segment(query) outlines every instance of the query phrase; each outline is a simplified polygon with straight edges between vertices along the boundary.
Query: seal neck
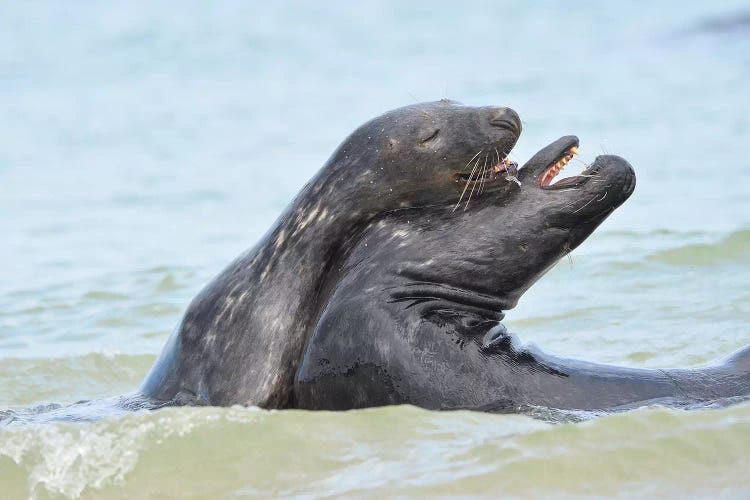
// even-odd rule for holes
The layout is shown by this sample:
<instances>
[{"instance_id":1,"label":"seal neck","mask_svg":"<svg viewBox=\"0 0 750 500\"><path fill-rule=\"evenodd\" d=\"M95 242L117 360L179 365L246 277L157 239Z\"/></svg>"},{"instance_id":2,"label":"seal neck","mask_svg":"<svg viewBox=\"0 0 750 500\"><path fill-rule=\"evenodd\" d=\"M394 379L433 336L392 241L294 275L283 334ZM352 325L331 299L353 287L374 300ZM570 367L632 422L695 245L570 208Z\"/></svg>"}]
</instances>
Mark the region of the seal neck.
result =
<instances>
[{"instance_id":1,"label":"seal neck","mask_svg":"<svg viewBox=\"0 0 750 500\"><path fill-rule=\"evenodd\" d=\"M352 208L353 204L347 199L333 202L336 188L329 181L329 176L316 176L301 191L257 248L259 268L255 271L260 283L273 280L273 286L259 288L273 291L272 303L277 306L283 303L288 317L315 324L318 315L311 313L325 297L332 281L336 279L341 263L353 245L357 232L372 216ZM295 314L298 309L305 309L304 314ZM304 328L309 325L292 325Z\"/></svg>"}]
</instances>

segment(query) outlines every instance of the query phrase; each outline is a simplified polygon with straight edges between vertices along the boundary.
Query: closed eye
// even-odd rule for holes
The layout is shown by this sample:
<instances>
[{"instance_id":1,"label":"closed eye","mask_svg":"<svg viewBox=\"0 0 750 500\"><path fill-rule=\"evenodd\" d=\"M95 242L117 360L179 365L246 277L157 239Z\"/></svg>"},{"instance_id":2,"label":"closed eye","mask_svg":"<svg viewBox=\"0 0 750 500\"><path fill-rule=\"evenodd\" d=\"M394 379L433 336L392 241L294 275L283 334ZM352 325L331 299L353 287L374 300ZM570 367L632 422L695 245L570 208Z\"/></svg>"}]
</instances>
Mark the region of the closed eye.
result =
<instances>
[{"instance_id":1,"label":"closed eye","mask_svg":"<svg viewBox=\"0 0 750 500\"><path fill-rule=\"evenodd\" d=\"M438 135L440 131L440 129L435 129L429 136L424 139L421 140L421 143L424 144L435 139Z\"/></svg>"}]
</instances>

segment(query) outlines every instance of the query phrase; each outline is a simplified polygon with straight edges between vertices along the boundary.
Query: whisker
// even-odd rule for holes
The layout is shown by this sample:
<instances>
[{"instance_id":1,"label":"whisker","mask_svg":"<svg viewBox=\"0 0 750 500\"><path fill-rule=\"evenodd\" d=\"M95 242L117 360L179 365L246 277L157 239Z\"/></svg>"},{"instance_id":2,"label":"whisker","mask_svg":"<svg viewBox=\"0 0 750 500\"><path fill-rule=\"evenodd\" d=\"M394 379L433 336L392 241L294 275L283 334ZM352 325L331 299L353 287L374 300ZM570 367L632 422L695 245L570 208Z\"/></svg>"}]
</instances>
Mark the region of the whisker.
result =
<instances>
[{"instance_id":1,"label":"whisker","mask_svg":"<svg viewBox=\"0 0 750 500\"><path fill-rule=\"evenodd\" d=\"M479 160L477 159L472 170L460 197L457 203L454 207L453 211L455 211L461 203L463 197L467 190L470 183ZM481 149L472 159L472 160L478 156L481 152ZM468 162L467 165L468 167Z\"/></svg>"},{"instance_id":2,"label":"whisker","mask_svg":"<svg viewBox=\"0 0 750 500\"><path fill-rule=\"evenodd\" d=\"M463 190L457 203L454 207L453 211L454 211L458 208L469 185L469 184L468 180ZM482 150L480 149L467 163L464 168L465 170L471 162L481 154ZM472 174L470 175L469 180L471 179L471 175L473 175L474 170L472 168ZM476 165L475 163L475 167L476 169Z\"/></svg>"},{"instance_id":3,"label":"whisker","mask_svg":"<svg viewBox=\"0 0 750 500\"><path fill-rule=\"evenodd\" d=\"M583 209L596 199L596 196L593 196L588 202L578 209L573 212L576 213L577 213Z\"/></svg>"},{"instance_id":4,"label":"whisker","mask_svg":"<svg viewBox=\"0 0 750 500\"><path fill-rule=\"evenodd\" d=\"M480 149L467 163L464 167L464 169L467 168L470 163L482 153L482 149Z\"/></svg>"},{"instance_id":5,"label":"whisker","mask_svg":"<svg viewBox=\"0 0 750 500\"><path fill-rule=\"evenodd\" d=\"M488 153L485 157L480 184L479 190L479 194L483 193L483 188L485 181L488 168L487 166L488 160Z\"/></svg>"},{"instance_id":6,"label":"whisker","mask_svg":"<svg viewBox=\"0 0 750 500\"><path fill-rule=\"evenodd\" d=\"M473 195L473 193L476 187L476 180L473 185L468 198L466 204L463 211L467 210L468 206ZM479 162L479 159L478 158L475 164L475 169ZM470 176L470 180L471 182L471 178ZM478 174L479 176L479 171Z\"/></svg>"},{"instance_id":7,"label":"whisker","mask_svg":"<svg viewBox=\"0 0 750 500\"><path fill-rule=\"evenodd\" d=\"M571 207L577 203L577 199L576 201L570 203L564 206L563 206L561 210L563 210L567 208Z\"/></svg>"}]
</instances>

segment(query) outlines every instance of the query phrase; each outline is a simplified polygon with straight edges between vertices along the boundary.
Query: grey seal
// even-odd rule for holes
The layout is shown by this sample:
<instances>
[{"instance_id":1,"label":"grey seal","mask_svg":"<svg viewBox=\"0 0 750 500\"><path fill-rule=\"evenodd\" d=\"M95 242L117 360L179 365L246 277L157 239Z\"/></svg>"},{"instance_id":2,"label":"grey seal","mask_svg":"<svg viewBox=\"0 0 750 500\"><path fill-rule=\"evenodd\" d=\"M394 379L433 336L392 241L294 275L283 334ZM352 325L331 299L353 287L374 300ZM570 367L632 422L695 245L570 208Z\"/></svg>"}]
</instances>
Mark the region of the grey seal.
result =
<instances>
[{"instance_id":1,"label":"grey seal","mask_svg":"<svg viewBox=\"0 0 750 500\"><path fill-rule=\"evenodd\" d=\"M611 155L600 156L580 174L560 180L558 175L580 147L576 136L566 136L543 148L520 168L506 158L522 130L517 112L503 107L468 107L449 100L414 105L391 111L366 123L347 138L257 245L233 262L195 297L140 390L147 399L165 404L255 405L266 408L347 409L394 404L411 404L432 409L467 409L506 411L538 406L563 409L608 410L655 402L679 405L750 395L750 351L746 349L713 366L699 369L647 370L610 366L556 357L524 344L501 323L526 290L560 259L583 242L635 190L635 173L625 159Z\"/></svg>"}]
</instances>

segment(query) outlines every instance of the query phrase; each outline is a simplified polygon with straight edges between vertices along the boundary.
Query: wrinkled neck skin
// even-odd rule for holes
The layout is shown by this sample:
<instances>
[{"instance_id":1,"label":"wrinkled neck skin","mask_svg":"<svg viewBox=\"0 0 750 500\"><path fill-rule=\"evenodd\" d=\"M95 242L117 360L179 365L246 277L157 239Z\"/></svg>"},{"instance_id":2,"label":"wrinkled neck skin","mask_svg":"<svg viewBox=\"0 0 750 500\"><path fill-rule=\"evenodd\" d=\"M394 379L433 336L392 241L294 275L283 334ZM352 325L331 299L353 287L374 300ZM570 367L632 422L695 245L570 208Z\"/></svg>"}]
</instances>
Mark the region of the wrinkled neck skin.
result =
<instances>
[{"instance_id":1,"label":"wrinkled neck skin","mask_svg":"<svg viewBox=\"0 0 750 500\"><path fill-rule=\"evenodd\" d=\"M487 207L456 215L445 209L427 217L411 218L409 213L395 214L372 224L350 254L340 286L342 298L364 287L368 292L368 302L377 302L378 315L385 314L409 349L418 352L409 363L424 364L426 380L418 382L424 389L396 395L388 403L409 403L433 409L475 409L492 411L521 410L538 407L568 410L623 410L647 404L682 406L728 398L745 397L750 391L750 350L744 349L716 366L690 370L653 370L618 367L556 357L524 344L501 324L505 311L514 307L522 294L568 252L589 235L608 214L590 222L583 233L560 228L538 219L539 208L518 203L504 217L502 207ZM497 230L498 221L503 221L503 233ZM416 379L414 370L403 378ZM392 377L398 378L397 370L391 370Z\"/></svg>"}]
</instances>

